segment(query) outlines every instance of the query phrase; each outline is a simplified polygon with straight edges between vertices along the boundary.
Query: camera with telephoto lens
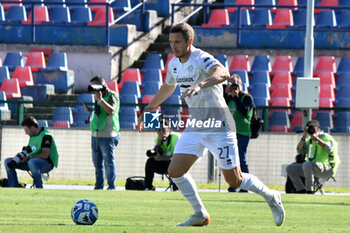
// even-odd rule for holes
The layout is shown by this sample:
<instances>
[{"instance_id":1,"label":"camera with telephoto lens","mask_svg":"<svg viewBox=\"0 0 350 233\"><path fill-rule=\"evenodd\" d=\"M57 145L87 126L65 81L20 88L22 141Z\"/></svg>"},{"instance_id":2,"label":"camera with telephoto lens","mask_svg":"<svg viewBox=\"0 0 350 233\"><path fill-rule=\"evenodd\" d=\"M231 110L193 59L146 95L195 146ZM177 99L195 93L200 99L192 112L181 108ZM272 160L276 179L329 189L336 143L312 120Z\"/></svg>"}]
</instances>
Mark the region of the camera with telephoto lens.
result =
<instances>
[{"instance_id":1,"label":"camera with telephoto lens","mask_svg":"<svg viewBox=\"0 0 350 233\"><path fill-rule=\"evenodd\" d=\"M161 148L160 147L156 145L153 149L149 150L148 149L146 153L147 157L152 157L156 155L158 152L161 156L163 153L163 152Z\"/></svg>"},{"instance_id":2,"label":"camera with telephoto lens","mask_svg":"<svg viewBox=\"0 0 350 233\"><path fill-rule=\"evenodd\" d=\"M307 133L311 135L315 133L315 128L312 126L308 126L307 131Z\"/></svg>"},{"instance_id":3,"label":"camera with telephoto lens","mask_svg":"<svg viewBox=\"0 0 350 233\"><path fill-rule=\"evenodd\" d=\"M32 150L30 146L26 146L24 147L23 147L21 152L17 153L17 154L12 160L7 163L9 164L7 164L10 169L12 169L22 160L27 157L28 154L32 152Z\"/></svg>"},{"instance_id":4,"label":"camera with telephoto lens","mask_svg":"<svg viewBox=\"0 0 350 233\"><path fill-rule=\"evenodd\" d=\"M96 84L92 84L88 86L88 92L95 92L102 91L106 90L106 86L104 85Z\"/></svg>"},{"instance_id":5,"label":"camera with telephoto lens","mask_svg":"<svg viewBox=\"0 0 350 233\"><path fill-rule=\"evenodd\" d=\"M231 86L232 91L233 90L237 90L239 87L240 86L236 83L232 83Z\"/></svg>"}]
</instances>

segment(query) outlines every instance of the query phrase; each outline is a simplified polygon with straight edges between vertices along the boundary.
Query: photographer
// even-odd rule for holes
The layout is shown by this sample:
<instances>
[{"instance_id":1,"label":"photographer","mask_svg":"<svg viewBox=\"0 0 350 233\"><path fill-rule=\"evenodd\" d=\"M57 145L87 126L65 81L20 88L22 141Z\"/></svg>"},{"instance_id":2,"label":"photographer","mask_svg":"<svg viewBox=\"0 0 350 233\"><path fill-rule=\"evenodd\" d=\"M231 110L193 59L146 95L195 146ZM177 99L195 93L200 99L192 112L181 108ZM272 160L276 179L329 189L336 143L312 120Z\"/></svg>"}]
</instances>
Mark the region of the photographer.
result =
<instances>
[{"instance_id":1,"label":"photographer","mask_svg":"<svg viewBox=\"0 0 350 233\"><path fill-rule=\"evenodd\" d=\"M241 171L245 173L249 173L247 161L247 149L249 142L251 133L250 124L251 119L253 114L252 110L254 105L252 96L247 93L243 93L241 77L237 74L233 74L228 80L228 83L225 89L225 100L232 114L236 124L236 132L240 163ZM237 192L237 189L231 187L227 190L230 192ZM238 192L248 192L242 189Z\"/></svg>"},{"instance_id":2,"label":"photographer","mask_svg":"<svg viewBox=\"0 0 350 233\"><path fill-rule=\"evenodd\" d=\"M286 170L288 175L296 189L296 193L304 193L313 194L313 175L319 179L327 180L331 177L335 176L338 167L340 163L340 160L338 154L338 144L332 136L320 130L320 123L316 120L310 120L305 126L303 135L298 144L297 148L298 154L306 154L306 161L303 163L294 163L287 166ZM305 177L305 186L302 181L301 177ZM308 134L310 138L307 138Z\"/></svg>"},{"instance_id":3,"label":"photographer","mask_svg":"<svg viewBox=\"0 0 350 233\"><path fill-rule=\"evenodd\" d=\"M37 120L31 116L22 121L21 125L22 125L26 134L30 136L28 146L22 148L22 152L19 152L15 157L11 158L7 158L5 161L5 166L8 178L8 187L20 187L17 176L16 169L30 171L32 176L34 180L34 184L36 188L43 188L42 179L42 173L46 173L52 170L53 168L58 166L58 154L55 142L52 135L43 127L39 127Z\"/></svg>"},{"instance_id":4,"label":"photographer","mask_svg":"<svg viewBox=\"0 0 350 233\"><path fill-rule=\"evenodd\" d=\"M116 188L115 184L116 178L116 166L114 158L114 150L119 142L119 106L120 105L118 97L116 93L108 89L105 80L100 76L95 76L90 81L91 85L89 85L88 90L94 93L95 101L94 108L90 109L86 105L85 108L91 115L90 128L92 132L91 146L92 152L92 158L95 169L96 180L94 189L103 189L105 181L105 167L107 170L108 190L115 190Z\"/></svg>"},{"instance_id":5,"label":"photographer","mask_svg":"<svg viewBox=\"0 0 350 233\"><path fill-rule=\"evenodd\" d=\"M151 184L153 183L154 173L163 174L167 174L168 167L170 163L174 150L175 145L180 135L171 131L171 129L169 126L169 122L163 119L162 123L161 128L157 129L157 136L155 139L156 144L153 150L148 150L146 154L149 158L146 163L145 170L145 182L146 190L155 190L155 187ZM174 187L175 190L178 187Z\"/></svg>"}]
</instances>

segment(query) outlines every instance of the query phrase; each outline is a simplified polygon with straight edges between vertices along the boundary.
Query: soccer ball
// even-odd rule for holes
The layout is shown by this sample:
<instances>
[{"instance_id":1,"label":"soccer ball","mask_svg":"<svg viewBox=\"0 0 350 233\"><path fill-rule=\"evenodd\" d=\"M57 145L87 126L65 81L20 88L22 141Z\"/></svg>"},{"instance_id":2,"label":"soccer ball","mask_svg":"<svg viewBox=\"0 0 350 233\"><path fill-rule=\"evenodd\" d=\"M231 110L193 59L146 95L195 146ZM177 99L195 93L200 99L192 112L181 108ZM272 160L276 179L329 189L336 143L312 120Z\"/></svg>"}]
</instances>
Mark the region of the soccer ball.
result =
<instances>
[{"instance_id":1,"label":"soccer ball","mask_svg":"<svg viewBox=\"0 0 350 233\"><path fill-rule=\"evenodd\" d=\"M96 205L92 202L88 200L84 199L79 201L75 203L71 210L71 216L73 221L78 225L91 225L95 223L98 217L98 210Z\"/></svg>"}]
</instances>

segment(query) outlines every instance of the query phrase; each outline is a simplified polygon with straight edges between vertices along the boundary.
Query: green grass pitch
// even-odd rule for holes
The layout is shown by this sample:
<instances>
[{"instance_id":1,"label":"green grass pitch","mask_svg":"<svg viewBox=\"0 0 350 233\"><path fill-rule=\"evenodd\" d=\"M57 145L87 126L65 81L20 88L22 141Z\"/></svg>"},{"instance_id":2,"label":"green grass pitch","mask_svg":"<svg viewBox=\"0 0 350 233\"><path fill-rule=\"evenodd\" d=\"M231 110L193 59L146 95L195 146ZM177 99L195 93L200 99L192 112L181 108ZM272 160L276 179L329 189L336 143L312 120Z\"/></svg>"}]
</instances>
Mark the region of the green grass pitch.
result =
<instances>
[{"instance_id":1,"label":"green grass pitch","mask_svg":"<svg viewBox=\"0 0 350 233\"><path fill-rule=\"evenodd\" d=\"M0 232L37 233L41 232L70 233L80 232L84 233L93 232L162 232L213 232L217 233L230 232L293 232L309 233L316 232L350 232L350 196L293 195L281 195L286 211L286 220L280 228L275 226L270 209L261 196L249 193L221 193L215 192L199 193L211 217L211 223L205 227L176 227L177 223L184 221L193 213L189 204L179 192L116 191L72 190L58 190L18 189L0 188ZM70 213L73 204L80 199L89 199L97 205L99 212L98 222L91 226L79 226L74 224L71 218Z\"/></svg>"}]
</instances>

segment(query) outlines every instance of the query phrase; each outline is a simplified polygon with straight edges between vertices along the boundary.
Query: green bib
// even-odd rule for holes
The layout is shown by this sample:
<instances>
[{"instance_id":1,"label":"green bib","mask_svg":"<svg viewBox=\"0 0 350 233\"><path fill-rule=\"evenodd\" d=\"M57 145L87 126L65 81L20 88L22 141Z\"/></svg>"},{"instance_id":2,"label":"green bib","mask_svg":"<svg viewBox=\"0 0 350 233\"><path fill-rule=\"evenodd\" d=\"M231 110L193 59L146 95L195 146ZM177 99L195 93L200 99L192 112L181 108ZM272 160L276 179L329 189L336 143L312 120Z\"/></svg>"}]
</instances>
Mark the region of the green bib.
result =
<instances>
[{"instance_id":1,"label":"green bib","mask_svg":"<svg viewBox=\"0 0 350 233\"><path fill-rule=\"evenodd\" d=\"M177 140L180 136L179 134L175 133L171 133L171 138L169 144L167 145L166 141L163 142L161 146L162 151L164 152L164 156L172 156L174 151L175 145ZM155 139L156 144L158 140L158 135Z\"/></svg>"},{"instance_id":2,"label":"green bib","mask_svg":"<svg viewBox=\"0 0 350 233\"><path fill-rule=\"evenodd\" d=\"M45 129L38 134L40 135L30 137L29 142L29 146L32 148L33 152L29 154L29 157L31 157L41 153L42 151L42 147L41 149L43 137L46 135L48 135L52 137L52 142L50 148L50 152L49 157L55 167L57 168L58 164L58 160L59 156L58 154L56 145L51 133L47 131L47 129L43 128Z\"/></svg>"},{"instance_id":3,"label":"green bib","mask_svg":"<svg viewBox=\"0 0 350 233\"><path fill-rule=\"evenodd\" d=\"M236 132L241 135L245 136L249 136L251 135L250 122L252 117L253 111L253 107L248 113L246 118L241 112L237 110L237 107L235 101L231 100L228 102L228 106L235 121L236 125ZM241 102L243 102L243 100L246 95L243 95L241 99Z\"/></svg>"},{"instance_id":4,"label":"green bib","mask_svg":"<svg viewBox=\"0 0 350 233\"><path fill-rule=\"evenodd\" d=\"M92 119L90 122L90 128L92 132L93 132L97 131L97 124L98 126L98 131L104 130L103 129L106 127L108 114L107 113L101 105L102 104L99 104L101 111L101 112L98 117L95 113L95 111L92 112ZM103 98L107 103L109 98L112 94L113 94L117 96L117 105L115 110L112 116L112 120L113 130L116 132L118 132L120 128L119 121L119 110L120 104L119 99L115 92L111 91L110 91L108 95ZM98 123L97 121L98 119Z\"/></svg>"}]
</instances>

